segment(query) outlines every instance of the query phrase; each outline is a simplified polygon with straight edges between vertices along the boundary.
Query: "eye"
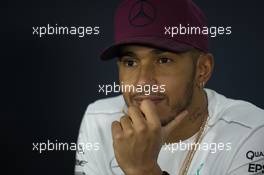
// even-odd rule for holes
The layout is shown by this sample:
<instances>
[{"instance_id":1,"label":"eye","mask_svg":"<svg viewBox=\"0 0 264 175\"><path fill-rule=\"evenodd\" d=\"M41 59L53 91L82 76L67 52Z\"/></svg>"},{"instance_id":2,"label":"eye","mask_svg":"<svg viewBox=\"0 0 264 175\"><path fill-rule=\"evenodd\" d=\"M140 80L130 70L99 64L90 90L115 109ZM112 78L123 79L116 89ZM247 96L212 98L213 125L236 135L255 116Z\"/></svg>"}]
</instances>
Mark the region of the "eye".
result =
<instances>
[{"instance_id":1,"label":"eye","mask_svg":"<svg viewBox=\"0 0 264 175\"><path fill-rule=\"evenodd\" d=\"M158 59L158 63L161 64L169 63L173 61L169 58L165 57L162 57Z\"/></svg>"},{"instance_id":2,"label":"eye","mask_svg":"<svg viewBox=\"0 0 264 175\"><path fill-rule=\"evenodd\" d=\"M120 61L124 66L129 67L133 67L137 65L137 60L133 58L121 58L121 61Z\"/></svg>"}]
</instances>

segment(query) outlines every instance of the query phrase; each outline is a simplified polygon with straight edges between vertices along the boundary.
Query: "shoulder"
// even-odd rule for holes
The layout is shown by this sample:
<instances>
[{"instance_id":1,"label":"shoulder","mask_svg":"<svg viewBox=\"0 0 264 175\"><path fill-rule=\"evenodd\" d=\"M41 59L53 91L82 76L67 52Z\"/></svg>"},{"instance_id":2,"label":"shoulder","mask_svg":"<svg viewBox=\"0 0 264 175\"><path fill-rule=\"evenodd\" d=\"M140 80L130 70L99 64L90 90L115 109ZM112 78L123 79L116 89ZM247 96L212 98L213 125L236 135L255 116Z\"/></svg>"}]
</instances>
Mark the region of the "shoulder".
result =
<instances>
[{"instance_id":1,"label":"shoulder","mask_svg":"<svg viewBox=\"0 0 264 175\"><path fill-rule=\"evenodd\" d=\"M221 162L217 163L216 166L222 165L226 171L222 174L243 174L248 173L249 164L253 162L246 155L249 150L259 150L263 147L263 143L262 139L264 132L264 110L249 102L228 98L212 90L206 89L206 91L208 98L208 102L209 118L208 125L210 129L208 133L208 141L218 143L224 143L230 145L230 151L220 151L214 155L212 153L212 157L216 160L221 160ZM259 159L253 160L258 161Z\"/></svg>"},{"instance_id":2,"label":"shoulder","mask_svg":"<svg viewBox=\"0 0 264 175\"><path fill-rule=\"evenodd\" d=\"M105 114L118 113L122 112L123 107L124 109L125 103L124 99L122 95L118 95L120 96L106 98L102 99L100 99L88 105L87 110L86 110L85 114Z\"/></svg>"},{"instance_id":3,"label":"shoulder","mask_svg":"<svg viewBox=\"0 0 264 175\"><path fill-rule=\"evenodd\" d=\"M115 96L117 97L113 97L102 99L100 99L88 105L88 106L82 119L81 125L80 128L80 134L84 134L86 138L92 138L96 140L107 139L111 138L111 123L116 120L120 120L118 119L123 115L122 110L125 104L123 97L124 96Z\"/></svg>"},{"instance_id":4,"label":"shoulder","mask_svg":"<svg viewBox=\"0 0 264 175\"><path fill-rule=\"evenodd\" d=\"M82 119L81 126L80 130L90 130L94 133L98 130L107 131L111 131L111 123L116 120L120 120L118 119L123 115L124 115L122 111L125 105L125 103L122 95L119 96L102 99L100 99L88 105L88 106Z\"/></svg>"},{"instance_id":5,"label":"shoulder","mask_svg":"<svg viewBox=\"0 0 264 175\"><path fill-rule=\"evenodd\" d=\"M235 122L248 127L251 128L256 128L260 126L264 126L264 111L256 106L250 103L245 101L238 100L235 102L226 109L223 114L223 119L224 119L229 122Z\"/></svg>"},{"instance_id":6,"label":"shoulder","mask_svg":"<svg viewBox=\"0 0 264 175\"><path fill-rule=\"evenodd\" d=\"M241 100L235 100L224 96L215 92L215 91L207 89L206 91L208 96L209 102L209 113L210 113L214 116L213 121L214 122L221 120L225 121L228 124L237 124L252 129L264 126L264 110L260 108L249 102L248 102Z\"/></svg>"}]
</instances>

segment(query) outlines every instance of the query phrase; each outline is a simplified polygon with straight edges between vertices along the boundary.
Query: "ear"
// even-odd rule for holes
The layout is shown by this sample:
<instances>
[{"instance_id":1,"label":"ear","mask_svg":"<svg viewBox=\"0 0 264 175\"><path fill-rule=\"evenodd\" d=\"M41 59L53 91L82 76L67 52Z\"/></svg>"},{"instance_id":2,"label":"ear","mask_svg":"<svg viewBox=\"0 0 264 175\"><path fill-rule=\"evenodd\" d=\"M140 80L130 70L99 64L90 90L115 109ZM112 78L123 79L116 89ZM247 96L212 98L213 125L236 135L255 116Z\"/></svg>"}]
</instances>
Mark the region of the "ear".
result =
<instances>
[{"instance_id":1,"label":"ear","mask_svg":"<svg viewBox=\"0 0 264 175\"><path fill-rule=\"evenodd\" d=\"M212 54L210 53L201 53L197 61L196 77L196 81L198 85L203 84L203 86L205 85L210 78L212 74L214 66L214 58Z\"/></svg>"}]
</instances>

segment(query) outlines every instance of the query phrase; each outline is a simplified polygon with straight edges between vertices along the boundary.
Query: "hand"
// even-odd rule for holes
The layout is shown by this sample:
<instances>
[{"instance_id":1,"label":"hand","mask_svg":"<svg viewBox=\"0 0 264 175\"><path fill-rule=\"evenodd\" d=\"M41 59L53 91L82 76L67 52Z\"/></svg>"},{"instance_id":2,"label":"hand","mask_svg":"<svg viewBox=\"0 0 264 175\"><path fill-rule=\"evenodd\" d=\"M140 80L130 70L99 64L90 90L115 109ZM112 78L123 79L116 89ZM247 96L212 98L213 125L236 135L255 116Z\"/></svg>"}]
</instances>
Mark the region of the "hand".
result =
<instances>
[{"instance_id":1,"label":"hand","mask_svg":"<svg viewBox=\"0 0 264 175\"><path fill-rule=\"evenodd\" d=\"M116 121L112 122L112 127L113 145L116 159L120 167L125 173L127 175L152 175L161 174L161 171L157 163L157 159L162 145L169 135L172 130L178 126L180 122L186 115L188 111L185 111L180 114L173 120L165 126L163 128L161 125L159 117L158 117L155 105L152 101L148 100L143 100L141 103L140 108L131 105L128 109L128 115L121 117L120 122Z\"/></svg>"}]
</instances>

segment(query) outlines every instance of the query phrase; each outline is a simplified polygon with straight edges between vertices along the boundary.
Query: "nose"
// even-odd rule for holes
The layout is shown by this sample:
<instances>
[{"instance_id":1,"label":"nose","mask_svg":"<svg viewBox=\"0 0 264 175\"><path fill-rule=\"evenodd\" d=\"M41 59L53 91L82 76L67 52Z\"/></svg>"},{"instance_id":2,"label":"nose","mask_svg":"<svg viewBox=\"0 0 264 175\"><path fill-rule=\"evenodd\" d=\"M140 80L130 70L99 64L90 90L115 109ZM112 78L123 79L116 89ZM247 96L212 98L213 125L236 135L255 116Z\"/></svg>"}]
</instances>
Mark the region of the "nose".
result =
<instances>
[{"instance_id":1,"label":"nose","mask_svg":"<svg viewBox=\"0 0 264 175\"><path fill-rule=\"evenodd\" d=\"M154 65L150 64L146 64L148 65L142 65L140 68L138 75L137 81L137 85L142 85L140 86L149 85L153 85L157 83L155 76L155 70Z\"/></svg>"}]
</instances>

